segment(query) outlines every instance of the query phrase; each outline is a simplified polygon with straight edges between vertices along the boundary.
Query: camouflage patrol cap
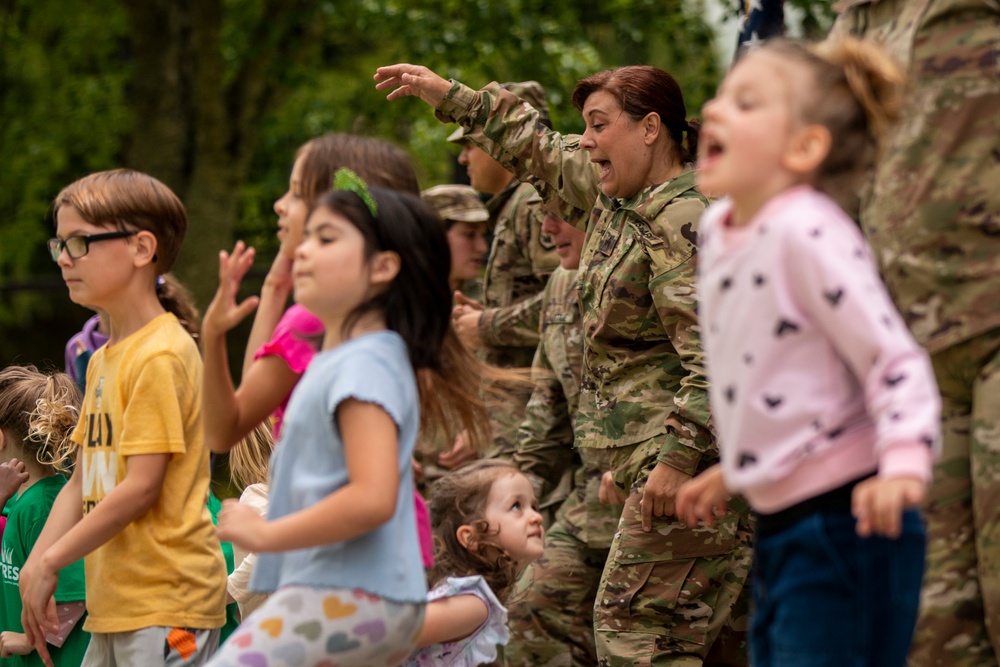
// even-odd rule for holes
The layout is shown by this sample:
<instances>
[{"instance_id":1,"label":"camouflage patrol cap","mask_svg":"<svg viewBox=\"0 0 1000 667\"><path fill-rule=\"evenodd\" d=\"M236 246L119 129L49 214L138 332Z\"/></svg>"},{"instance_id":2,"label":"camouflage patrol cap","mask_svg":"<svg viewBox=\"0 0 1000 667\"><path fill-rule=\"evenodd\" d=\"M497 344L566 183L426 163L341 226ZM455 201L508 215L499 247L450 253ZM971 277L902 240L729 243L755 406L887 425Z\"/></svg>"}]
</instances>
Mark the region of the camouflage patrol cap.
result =
<instances>
[{"instance_id":1,"label":"camouflage patrol cap","mask_svg":"<svg viewBox=\"0 0 1000 667\"><path fill-rule=\"evenodd\" d=\"M547 104L545 89L536 81L527 81L525 82L509 82L501 84L501 87L513 93L538 111L540 115L540 121L547 126L552 127ZM448 137L447 141L456 143L464 141L464 128L459 127Z\"/></svg>"},{"instance_id":2,"label":"camouflage patrol cap","mask_svg":"<svg viewBox=\"0 0 1000 667\"><path fill-rule=\"evenodd\" d=\"M489 219L489 213L476 190L467 185L453 184L434 186L420 193L423 201L435 209L444 222L470 222L474 223L485 222Z\"/></svg>"}]
</instances>

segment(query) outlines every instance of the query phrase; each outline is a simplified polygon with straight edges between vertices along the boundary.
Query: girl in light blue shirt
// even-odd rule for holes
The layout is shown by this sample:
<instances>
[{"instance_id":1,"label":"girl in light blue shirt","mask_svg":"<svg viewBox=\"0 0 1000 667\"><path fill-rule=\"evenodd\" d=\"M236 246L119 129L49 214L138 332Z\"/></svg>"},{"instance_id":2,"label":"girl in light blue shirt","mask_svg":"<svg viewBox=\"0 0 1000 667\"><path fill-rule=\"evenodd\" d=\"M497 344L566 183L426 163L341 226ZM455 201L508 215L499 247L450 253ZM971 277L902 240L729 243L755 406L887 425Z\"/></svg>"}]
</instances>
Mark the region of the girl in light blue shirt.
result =
<instances>
[{"instance_id":1,"label":"girl in light blue shirt","mask_svg":"<svg viewBox=\"0 0 1000 667\"><path fill-rule=\"evenodd\" d=\"M323 321L325 332L321 348L291 395L281 441L272 460L268 519L235 502L227 503L220 517L219 536L260 555L250 588L274 594L230 638L210 664L217 666L286 663L316 666L331 661L339 665L401 664L414 648L423 623L427 591L413 515L411 458L420 425L468 428L481 443L487 440L482 426L488 422L479 384L484 371L451 330L450 260L447 240L437 216L413 195L374 188L370 192L353 173L342 169L335 177L333 191L321 199L308 218L303 243L297 248L293 272L296 300Z\"/></svg>"}]
</instances>

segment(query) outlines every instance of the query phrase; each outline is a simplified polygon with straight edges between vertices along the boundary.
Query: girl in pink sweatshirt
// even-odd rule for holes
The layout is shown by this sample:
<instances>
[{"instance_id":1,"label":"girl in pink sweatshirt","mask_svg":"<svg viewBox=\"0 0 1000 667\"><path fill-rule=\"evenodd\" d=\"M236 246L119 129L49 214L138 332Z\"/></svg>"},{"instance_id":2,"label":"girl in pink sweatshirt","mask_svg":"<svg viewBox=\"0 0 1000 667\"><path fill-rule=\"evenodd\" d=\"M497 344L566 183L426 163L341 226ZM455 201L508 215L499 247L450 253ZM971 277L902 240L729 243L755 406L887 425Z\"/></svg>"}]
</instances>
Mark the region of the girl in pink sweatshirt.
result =
<instances>
[{"instance_id":1,"label":"girl in pink sweatshirt","mask_svg":"<svg viewBox=\"0 0 1000 667\"><path fill-rule=\"evenodd\" d=\"M914 342L881 282L874 259L857 225L843 212L876 152L876 139L897 112L902 81L896 65L874 47L851 39L815 47L786 42L770 43L746 55L725 79L716 98L705 105L698 182L704 192L728 196L708 209L701 222L702 243L699 258L699 313L714 417L720 440L721 463L680 488L676 511L688 524L713 522L731 493L743 494L757 515L751 654L754 666L903 665L915 624L924 559L924 531L916 506L923 500L939 438L939 395L927 354Z\"/></svg>"}]
</instances>

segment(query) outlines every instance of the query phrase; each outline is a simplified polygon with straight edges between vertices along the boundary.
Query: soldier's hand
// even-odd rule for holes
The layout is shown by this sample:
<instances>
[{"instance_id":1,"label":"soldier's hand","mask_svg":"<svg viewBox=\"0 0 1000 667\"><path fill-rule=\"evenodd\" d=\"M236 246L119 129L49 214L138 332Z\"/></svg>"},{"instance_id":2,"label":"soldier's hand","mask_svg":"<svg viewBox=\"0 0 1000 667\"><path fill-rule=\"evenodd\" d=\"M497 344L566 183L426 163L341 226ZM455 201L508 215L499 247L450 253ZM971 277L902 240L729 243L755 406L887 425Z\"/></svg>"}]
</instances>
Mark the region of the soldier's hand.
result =
<instances>
[{"instance_id":1,"label":"soldier's hand","mask_svg":"<svg viewBox=\"0 0 1000 667\"><path fill-rule=\"evenodd\" d=\"M453 295L453 302L456 306L454 307L463 306L476 310L484 311L484 305L479 301L469 298L459 291L456 290Z\"/></svg>"},{"instance_id":2,"label":"soldier's hand","mask_svg":"<svg viewBox=\"0 0 1000 667\"><path fill-rule=\"evenodd\" d=\"M478 454L473 447L466 430L463 430L456 438L452 448L448 451L440 454L438 457L438 464L446 469L453 470L465 464L478 458Z\"/></svg>"},{"instance_id":3,"label":"soldier's hand","mask_svg":"<svg viewBox=\"0 0 1000 667\"><path fill-rule=\"evenodd\" d=\"M905 510L919 505L923 501L926 490L926 482L920 479L905 477L885 479L872 477L856 485L852 494L852 512L857 520L856 531L859 536L866 537L874 534L894 539L900 536L902 515Z\"/></svg>"},{"instance_id":4,"label":"soldier's hand","mask_svg":"<svg viewBox=\"0 0 1000 667\"><path fill-rule=\"evenodd\" d=\"M624 505L627 498L626 494L614 483L612 472L608 471L603 473L599 490L599 502L611 505Z\"/></svg>"},{"instance_id":5,"label":"soldier's hand","mask_svg":"<svg viewBox=\"0 0 1000 667\"><path fill-rule=\"evenodd\" d=\"M699 521L711 526L715 519L725 513L730 495L724 483L721 465L716 464L704 472L683 484L677 493L676 504L676 512L679 519L689 526L696 526Z\"/></svg>"},{"instance_id":6,"label":"soldier's hand","mask_svg":"<svg viewBox=\"0 0 1000 667\"><path fill-rule=\"evenodd\" d=\"M643 490L640 505L642 521L642 527L645 532L652 531L652 517L671 516L675 514L675 501L677 493L683 483L691 479L690 476L662 462L658 462L650 473Z\"/></svg>"},{"instance_id":7,"label":"soldier's hand","mask_svg":"<svg viewBox=\"0 0 1000 667\"><path fill-rule=\"evenodd\" d=\"M479 333L479 321L483 314L483 311L464 305L456 305L453 310L452 319L452 324L454 329L460 340L464 343L466 347L472 351L476 351L481 347L482 343Z\"/></svg>"},{"instance_id":8,"label":"soldier's hand","mask_svg":"<svg viewBox=\"0 0 1000 667\"><path fill-rule=\"evenodd\" d=\"M378 68L374 76L377 90L385 90L392 89L386 99L391 101L404 96L413 96L418 97L433 107L437 107L451 89L451 83L424 66L408 64L398 64Z\"/></svg>"}]
</instances>

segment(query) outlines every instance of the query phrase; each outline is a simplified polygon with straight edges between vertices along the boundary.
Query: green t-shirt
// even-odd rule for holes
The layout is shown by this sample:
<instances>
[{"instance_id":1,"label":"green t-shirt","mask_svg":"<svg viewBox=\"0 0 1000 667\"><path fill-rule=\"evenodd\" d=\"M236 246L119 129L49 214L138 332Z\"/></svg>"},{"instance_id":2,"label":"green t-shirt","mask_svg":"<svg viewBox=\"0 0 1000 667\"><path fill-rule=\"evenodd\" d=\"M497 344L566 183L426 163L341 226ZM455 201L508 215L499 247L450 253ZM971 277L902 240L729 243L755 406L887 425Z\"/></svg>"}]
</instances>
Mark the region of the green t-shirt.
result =
<instances>
[{"instance_id":1,"label":"green t-shirt","mask_svg":"<svg viewBox=\"0 0 1000 667\"><path fill-rule=\"evenodd\" d=\"M226 623L220 631L220 645L235 631L240 622L238 604L234 602L226 605ZM213 524L218 524L218 516L222 508L222 501L209 489L208 507ZM230 542L221 542L222 549L226 564L227 574L231 574L235 568L233 547Z\"/></svg>"},{"instance_id":2,"label":"green t-shirt","mask_svg":"<svg viewBox=\"0 0 1000 667\"><path fill-rule=\"evenodd\" d=\"M23 632L21 621L22 606L18 586L20 569L26 561L29 553L40 534L58 494L67 481L60 474L38 480L20 495L8 517L0 551L0 577L3 603L0 607L0 629ZM49 652L56 667L80 665L89 642L90 635L82 629L85 616L78 621L61 648L49 645ZM85 600L85 584L84 565L82 559L60 571L55 596L56 603ZM26 655L3 660L3 667L17 665L43 666L37 652Z\"/></svg>"}]
</instances>

